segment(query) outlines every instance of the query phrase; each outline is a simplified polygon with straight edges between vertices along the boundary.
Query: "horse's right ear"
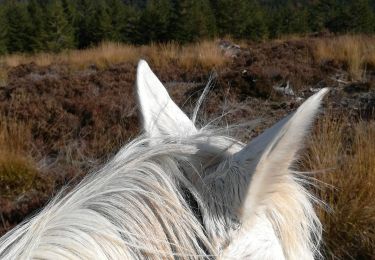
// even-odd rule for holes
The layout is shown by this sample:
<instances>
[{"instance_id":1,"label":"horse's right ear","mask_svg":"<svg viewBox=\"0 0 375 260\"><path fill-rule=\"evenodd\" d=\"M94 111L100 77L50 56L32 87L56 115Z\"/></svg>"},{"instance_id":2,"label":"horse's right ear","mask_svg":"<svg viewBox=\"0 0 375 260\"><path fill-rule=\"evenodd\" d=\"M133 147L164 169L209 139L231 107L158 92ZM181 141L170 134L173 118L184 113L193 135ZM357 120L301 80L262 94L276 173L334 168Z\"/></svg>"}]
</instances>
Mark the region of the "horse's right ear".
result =
<instances>
[{"instance_id":1,"label":"horse's right ear","mask_svg":"<svg viewBox=\"0 0 375 260\"><path fill-rule=\"evenodd\" d=\"M193 123L186 115L172 100L168 94L164 86L152 71L147 63L143 59L138 63L137 76L136 91L143 121L143 127L146 133L151 136L169 135L184 136L196 133L196 129Z\"/></svg>"}]
</instances>

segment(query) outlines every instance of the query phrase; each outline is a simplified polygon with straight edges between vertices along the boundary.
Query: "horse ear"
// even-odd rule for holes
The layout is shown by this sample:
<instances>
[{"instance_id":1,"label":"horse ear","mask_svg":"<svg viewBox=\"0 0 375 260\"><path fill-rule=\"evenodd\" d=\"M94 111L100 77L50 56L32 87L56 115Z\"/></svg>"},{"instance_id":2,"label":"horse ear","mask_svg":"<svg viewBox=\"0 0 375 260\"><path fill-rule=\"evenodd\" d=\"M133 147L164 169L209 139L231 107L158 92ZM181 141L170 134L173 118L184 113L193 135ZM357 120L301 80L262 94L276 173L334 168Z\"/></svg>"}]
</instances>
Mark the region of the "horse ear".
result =
<instances>
[{"instance_id":1,"label":"horse ear","mask_svg":"<svg viewBox=\"0 0 375 260\"><path fill-rule=\"evenodd\" d=\"M289 257L295 259L312 259L310 244L303 242L310 241L310 232L317 232L314 227L318 222L312 206L303 188L296 184L290 169L296 158L297 153L302 146L304 138L311 127L313 120L319 109L321 101L329 89L323 89L303 103L294 114L288 116L271 127L234 155L233 159L243 170L250 173L249 177L246 182L238 212L242 227L222 254L226 256L241 255L241 252L251 253L255 256L257 252L262 252L263 258L272 259L284 259L283 255L289 256L293 255L298 257ZM288 241L288 246L281 245L279 241ZM257 243L253 241L268 241L268 243ZM291 229L290 225L295 225ZM266 249L261 247L266 245Z\"/></svg>"},{"instance_id":2,"label":"horse ear","mask_svg":"<svg viewBox=\"0 0 375 260\"><path fill-rule=\"evenodd\" d=\"M152 71L149 66L144 60L140 60L137 71L137 82L136 84L138 101L143 119L143 127L146 133L151 136L170 135L187 135L195 133L197 131L193 123L186 115L172 100L168 94L164 86Z\"/></svg>"},{"instance_id":3,"label":"horse ear","mask_svg":"<svg viewBox=\"0 0 375 260\"><path fill-rule=\"evenodd\" d=\"M246 208L250 210L254 208L255 204L259 204L261 198L260 193L267 194L273 183L277 182L283 174L287 175L291 172L289 170L296 158L297 153L302 147L304 138L307 134L319 109L322 99L328 92L328 87L320 91L316 94L312 96L301 105L295 113L286 117L267 130L251 142L240 151L234 155L234 159L240 164L246 165L249 161L254 168L253 174L245 201L245 209L244 213L246 216Z\"/></svg>"}]
</instances>

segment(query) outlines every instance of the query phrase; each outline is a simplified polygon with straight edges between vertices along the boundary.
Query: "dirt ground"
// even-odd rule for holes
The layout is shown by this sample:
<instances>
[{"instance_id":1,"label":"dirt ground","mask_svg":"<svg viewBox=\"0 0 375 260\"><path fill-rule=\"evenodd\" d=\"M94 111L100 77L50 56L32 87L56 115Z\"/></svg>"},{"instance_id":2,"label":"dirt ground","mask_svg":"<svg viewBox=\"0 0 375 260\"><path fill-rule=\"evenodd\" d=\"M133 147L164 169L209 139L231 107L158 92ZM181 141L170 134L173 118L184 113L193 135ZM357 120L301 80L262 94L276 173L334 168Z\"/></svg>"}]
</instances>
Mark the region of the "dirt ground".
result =
<instances>
[{"instance_id":1,"label":"dirt ground","mask_svg":"<svg viewBox=\"0 0 375 260\"><path fill-rule=\"evenodd\" d=\"M0 235L4 233L46 203L64 184L77 181L85 174L96 169L115 153L125 143L140 133L137 107L134 95L136 69L133 64L123 63L112 65L102 70L93 65L81 70L72 70L69 66L60 64L44 67L31 63L9 69L7 85L0 87L0 110L3 118L9 118L28 126L31 134L28 152L37 166L38 172L33 185L19 193L5 196L0 193ZM354 117L371 118L375 109L375 72L368 71L368 82L346 82L345 65L334 61L317 62L314 58L309 41L303 40L287 41L258 44L254 43L242 48L228 43L223 49L226 55L230 56L227 65L215 71L202 71L198 70L186 71L174 65L161 69L150 65L165 84L177 104L190 114L196 101L209 79L213 77L212 86L201 110L199 124L203 125L211 119L221 117L219 125L244 123L257 118L263 119L257 128L250 130L243 128L238 134L242 139L247 140L295 109L309 96L321 88L329 86L333 89L324 106L339 112L345 111ZM287 91L289 85L293 93Z\"/></svg>"}]
</instances>

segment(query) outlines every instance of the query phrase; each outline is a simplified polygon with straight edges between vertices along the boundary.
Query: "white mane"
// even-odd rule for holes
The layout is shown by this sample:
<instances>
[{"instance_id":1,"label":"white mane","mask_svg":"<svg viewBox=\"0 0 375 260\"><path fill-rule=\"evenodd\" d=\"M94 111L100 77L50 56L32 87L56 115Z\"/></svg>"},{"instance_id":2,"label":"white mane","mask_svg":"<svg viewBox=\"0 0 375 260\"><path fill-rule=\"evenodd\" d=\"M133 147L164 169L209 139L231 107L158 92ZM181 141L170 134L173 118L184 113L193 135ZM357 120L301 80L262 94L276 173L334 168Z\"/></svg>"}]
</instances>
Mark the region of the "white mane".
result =
<instances>
[{"instance_id":1,"label":"white mane","mask_svg":"<svg viewBox=\"0 0 375 260\"><path fill-rule=\"evenodd\" d=\"M39 214L10 231L0 239L0 259L141 259L145 258L160 259L180 257L188 258L311 259L319 256L317 248L321 234L321 227L312 207L311 198L298 180L298 176L290 168L317 111L321 99L328 90L323 90L309 99L292 115L281 121L246 146L231 137L220 134L224 131L198 130L193 123L173 102L164 88L145 62L141 61L138 68L137 91L142 114L145 134L124 147L112 160L99 171L89 175L76 187L65 195L61 194L51 201Z\"/></svg>"}]
</instances>

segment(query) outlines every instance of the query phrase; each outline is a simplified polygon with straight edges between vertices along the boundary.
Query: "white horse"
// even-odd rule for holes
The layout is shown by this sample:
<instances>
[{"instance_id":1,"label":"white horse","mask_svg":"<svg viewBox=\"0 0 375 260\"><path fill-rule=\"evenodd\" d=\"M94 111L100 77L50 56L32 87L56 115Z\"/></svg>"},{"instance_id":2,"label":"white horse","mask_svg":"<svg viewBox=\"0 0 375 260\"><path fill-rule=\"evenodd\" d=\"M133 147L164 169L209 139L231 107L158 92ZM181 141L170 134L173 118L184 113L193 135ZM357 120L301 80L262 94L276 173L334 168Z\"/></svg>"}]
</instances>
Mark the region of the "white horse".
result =
<instances>
[{"instance_id":1,"label":"white horse","mask_svg":"<svg viewBox=\"0 0 375 260\"><path fill-rule=\"evenodd\" d=\"M291 167L318 110L322 99L328 90L324 89L310 98L293 114L285 118L246 145L223 134L225 131L204 128L198 129L170 98L166 90L145 61L139 61L137 76L137 91L145 134L122 148L116 156L98 172L89 175L70 192L62 192L47 205L40 213L13 229L0 239L0 259L141 259L145 258L160 259L172 258L265 259L313 259L319 257L318 246L321 236L321 225L313 209L312 196L304 189L302 180Z\"/></svg>"}]
</instances>

